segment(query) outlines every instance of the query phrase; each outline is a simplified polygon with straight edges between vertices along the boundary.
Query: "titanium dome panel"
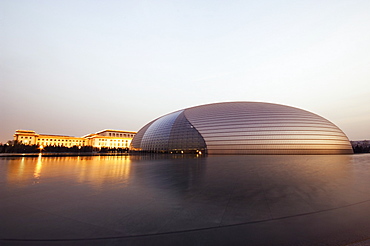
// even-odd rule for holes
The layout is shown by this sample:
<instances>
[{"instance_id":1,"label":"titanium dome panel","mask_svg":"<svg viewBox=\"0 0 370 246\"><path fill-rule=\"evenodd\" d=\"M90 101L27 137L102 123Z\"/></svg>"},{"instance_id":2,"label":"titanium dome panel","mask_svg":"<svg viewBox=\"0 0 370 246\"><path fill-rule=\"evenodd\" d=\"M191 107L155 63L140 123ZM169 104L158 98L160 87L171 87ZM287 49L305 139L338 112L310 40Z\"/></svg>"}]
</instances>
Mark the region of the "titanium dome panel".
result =
<instances>
[{"instance_id":1,"label":"titanium dome panel","mask_svg":"<svg viewBox=\"0 0 370 246\"><path fill-rule=\"evenodd\" d=\"M182 111L182 110L163 116L156 120L149 126L145 132L141 141L141 149L145 150L154 151L154 152L159 151L168 151L168 145L169 139L173 124L178 116Z\"/></svg>"},{"instance_id":2,"label":"titanium dome panel","mask_svg":"<svg viewBox=\"0 0 370 246\"><path fill-rule=\"evenodd\" d=\"M196 152L200 151L204 152L206 149L206 145L204 140L200 134L190 123L186 118L183 111L177 118L173 125L170 136L169 143L169 151L176 152Z\"/></svg>"},{"instance_id":3,"label":"titanium dome panel","mask_svg":"<svg viewBox=\"0 0 370 246\"><path fill-rule=\"evenodd\" d=\"M283 105L255 102L230 102L205 105L184 109L161 117L151 122L142 128L133 139L130 149L148 152L177 152L185 150L189 152L201 150L211 154L348 154L353 153L352 147L346 135L335 125L322 117L307 111Z\"/></svg>"},{"instance_id":4,"label":"titanium dome panel","mask_svg":"<svg viewBox=\"0 0 370 246\"><path fill-rule=\"evenodd\" d=\"M151 121L139 130L134 137L131 142L130 146L130 150L136 151L140 151L141 149L141 143L144 135L146 131L154 121Z\"/></svg>"},{"instance_id":5,"label":"titanium dome panel","mask_svg":"<svg viewBox=\"0 0 370 246\"><path fill-rule=\"evenodd\" d=\"M205 141L199 133L189 122L184 115L182 110L180 110L157 119L149 123L141 129L138 132L132 141L130 148L131 150L158 153L174 152L175 153L196 153L199 151L205 151L206 149Z\"/></svg>"},{"instance_id":6,"label":"titanium dome panel","mask_svg":"<svg viewBox=\"0 0 370 246\"><path fill-rule=\"evenodd\" d=\"M307 111L287 106L275 104L254 102L230 102L205 105L185 109L184 114L189 121L199 132L206 142L208 154L346 154L353 153L352 148L348 139L342 131L332 123L322 117Z\"/></svg>"}]
</instances>

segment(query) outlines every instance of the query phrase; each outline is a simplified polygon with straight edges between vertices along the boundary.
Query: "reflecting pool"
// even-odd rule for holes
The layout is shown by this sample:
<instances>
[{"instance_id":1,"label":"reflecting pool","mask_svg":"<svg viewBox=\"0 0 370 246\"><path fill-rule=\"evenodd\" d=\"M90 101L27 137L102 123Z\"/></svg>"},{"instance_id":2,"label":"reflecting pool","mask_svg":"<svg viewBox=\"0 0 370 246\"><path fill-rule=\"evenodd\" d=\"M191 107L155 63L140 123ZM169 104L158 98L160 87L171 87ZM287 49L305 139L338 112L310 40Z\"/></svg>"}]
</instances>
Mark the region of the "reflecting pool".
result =
<instances>
[{"instance_id":1,"label":"reflecting pool","mask_svg":"<svg viewBox=\"0 0 370 246\"><path fill-rule=\"evenodd\" d=\"M318 220L304 220L305 216L317 216L325 214L326 223L333 223L333 234L336 230L334 221L339 220L338 214L327 212L350 208L360 204L369 208L363 210L357 209L359 217L370 217L370 153L360 155L236 155L205 156L187 155L157 155L65 157L0 157L0 238L21 240L108 238L190 231L281 221L288 218L302 218L301 223L308 227ZM361 238L370 237L370 225L362 224ZM358 217L341 217L341 223L361 223L351 220ZM357 241L352 238L347 237L348 241Z\"/></svg>"}]
</instances>

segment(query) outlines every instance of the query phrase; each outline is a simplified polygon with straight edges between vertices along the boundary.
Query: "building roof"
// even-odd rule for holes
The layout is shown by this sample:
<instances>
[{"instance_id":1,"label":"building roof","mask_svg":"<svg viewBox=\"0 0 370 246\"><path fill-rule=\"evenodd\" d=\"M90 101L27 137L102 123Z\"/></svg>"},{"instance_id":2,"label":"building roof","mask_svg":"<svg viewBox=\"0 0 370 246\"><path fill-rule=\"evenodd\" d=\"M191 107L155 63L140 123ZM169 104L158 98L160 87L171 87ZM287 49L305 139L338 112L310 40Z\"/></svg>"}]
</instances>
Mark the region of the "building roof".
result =
<instances>
[{"instance_id":1,"label":"building roof","mask_svg":"<svg viewBox=\"0 0 370 246\"><path fill-rule=\"evenodd\" d=\"M136 134L136 132L132 131L115 130L112 129L106 129L102 130L98 132L94 133L97 134L99 134L105 132L112 132L125 133Z\"/></svg>"}]
</instances>

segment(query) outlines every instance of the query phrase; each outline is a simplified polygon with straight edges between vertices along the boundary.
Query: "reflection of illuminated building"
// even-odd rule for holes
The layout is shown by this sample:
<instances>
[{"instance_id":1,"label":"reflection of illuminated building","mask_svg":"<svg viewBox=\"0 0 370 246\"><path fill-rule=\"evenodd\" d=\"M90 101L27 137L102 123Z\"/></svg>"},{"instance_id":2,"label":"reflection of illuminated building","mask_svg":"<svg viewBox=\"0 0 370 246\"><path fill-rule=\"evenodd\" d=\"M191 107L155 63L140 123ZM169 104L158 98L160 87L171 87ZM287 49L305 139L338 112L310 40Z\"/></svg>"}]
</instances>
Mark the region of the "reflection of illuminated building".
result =
<instances>
[{"instance_id":1,"label":"reflection of illuminated building","mask_svg":"<svg viewBox=\"0 0 370 246\"><path fill-rule=\"evenodd\" d=\"M76 177L79 183L87 183L97 188L102 187L105 183L109 183L115 180L119 180L120 184L126 185L130 177L131 167L131 160L130 156L95 156L95 157L80 159L71 163L70 165L74 165L82 171Z\"/></svg>"},{"instance_id":2,"label":"reflection of illuminated building","mask_svg":"<svg viewBox=\"0 0 370 246\"><path fill-rule=\"evenodd\" d=\"M254 102L226 102L198 106L177 111L158 118L144 126L136 135L132 142L131 149L137 151L164 153L206 152L210 154L349 154L354 152L347 137L339 128L329 121L313 113L300 109L277 104Z\"/></svg>"},{"instance_id":3,"label":"reflection of illuminated building","mask_svg":"<svg viewBox=\"0 0 370 246\"><path fill-rule=\"evenodd\" d=\"M14 135L14 139L24 144L29 145L52 146L61 146L65 147L82 146L90 146L98 148L106 147L109 148L127 148L130 144L132 139L136 133L131 131L111 130L104 130L93 134L89 134L85 136L81 137L77 137L58 135L42 134L38 134L34 131L28 130L17 130Z\"/></svg>"},{"instance_id":4,"label":"reflection of illuminated building","mask_svg":"<svg viewBox=\"0 0 370 246\"><path fill-rule=\"evenodd\" d=\"M37 158L20 158L8 159L7 162L9 163L6 176L8 184L28 183L33 179L33 184L37 184L44 178L52 178L59 179L60 177L61 170L79 170L73 176L79 184L84 183L92 186L98 189L106 183L114 182L118 182L122 185L128 184L131 171L131 160L130 156L97 156L80 158L82 157L48 157L46 158L41 155Z\"/></svg>"}]
</instances>

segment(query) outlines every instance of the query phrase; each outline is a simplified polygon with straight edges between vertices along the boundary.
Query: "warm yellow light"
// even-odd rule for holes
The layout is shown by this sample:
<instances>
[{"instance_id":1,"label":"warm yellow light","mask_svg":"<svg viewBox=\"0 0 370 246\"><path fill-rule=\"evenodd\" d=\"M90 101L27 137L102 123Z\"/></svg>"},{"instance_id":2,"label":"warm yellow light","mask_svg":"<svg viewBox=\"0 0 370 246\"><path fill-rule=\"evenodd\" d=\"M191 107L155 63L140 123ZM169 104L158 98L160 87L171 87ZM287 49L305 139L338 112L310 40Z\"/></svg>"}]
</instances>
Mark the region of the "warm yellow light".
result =
<instances>
[{"instance_id":1,"label":"warm yellow light","mask_svg":"<svg viewBox=\"0 0 370 246\"><path fill-rule=\"evenodd\" d=\"M39 156L40 157L38 157L34 172L34 178L39 179L41 175L42 163L42 159L41 152ZM38 183L38 181L35 181L35 183Z\"/></svg>"},{"instance_id":2,"label":"warm yellow light","mask_svg":"<svg viewBox=\"0 0 370 246\"><path fill-rule=\"evenodd\" d=\"M39 147L40 151L41 150L44 148L41 144Z\"/></svg>"}]
</instances>

